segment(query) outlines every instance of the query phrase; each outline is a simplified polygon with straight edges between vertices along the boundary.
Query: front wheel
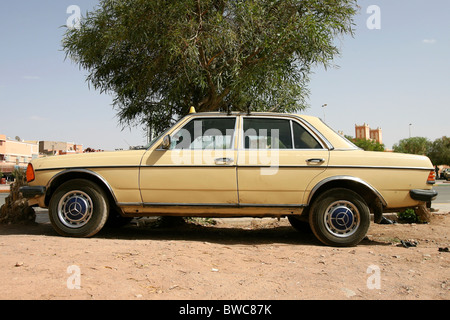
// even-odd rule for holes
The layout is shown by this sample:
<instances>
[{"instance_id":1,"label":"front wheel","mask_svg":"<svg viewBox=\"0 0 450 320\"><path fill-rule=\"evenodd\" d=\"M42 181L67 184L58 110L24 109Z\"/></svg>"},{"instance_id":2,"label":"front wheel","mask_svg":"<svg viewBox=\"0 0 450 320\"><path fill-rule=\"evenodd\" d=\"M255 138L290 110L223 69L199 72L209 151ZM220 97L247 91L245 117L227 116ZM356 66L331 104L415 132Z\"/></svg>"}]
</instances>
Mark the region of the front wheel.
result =
<instances>
[{"instance_id":1,"label":"front wheel","mask_svg":"<svg viewBox=\"0 0 450 320\"><path fill-rule=\"evenodd\" d=\"M309 223L307 219L303 220L299 217L290 215L292 216L288 216L288 220L293 228L297 231L301 232L302 233L311 233L311 228Z\"/></svg>"},{"instance_id":2,"label":"front wheel","mask_svg":"<svg viewBox=\"0 0 450 320\"><path fill-rule=\"evenodd\" d=\"M52 196L49 206L49 216L53 227L60 235L80 238L91 237L100 231L108 219L109 205L107 198L103 190L96 184L88 180L80 179L75 179L66 182L59 187Z\"/></svg>"},{"instance_id":3,"label":"front wheel","mask_svg":"<svg viewBox=\"0 0 450 320\"><path fill-rule=\"evenodd\" d=\"M350 190L341 188L335 188L327 191L320 195L314 202L311 208L309 216L309 220L312 231L321 242L327 245L344 247L345 246L355 246L366 236L370 223L370 212L368 207L364 200L356 193Z\"/></svg>"}]
</instances>

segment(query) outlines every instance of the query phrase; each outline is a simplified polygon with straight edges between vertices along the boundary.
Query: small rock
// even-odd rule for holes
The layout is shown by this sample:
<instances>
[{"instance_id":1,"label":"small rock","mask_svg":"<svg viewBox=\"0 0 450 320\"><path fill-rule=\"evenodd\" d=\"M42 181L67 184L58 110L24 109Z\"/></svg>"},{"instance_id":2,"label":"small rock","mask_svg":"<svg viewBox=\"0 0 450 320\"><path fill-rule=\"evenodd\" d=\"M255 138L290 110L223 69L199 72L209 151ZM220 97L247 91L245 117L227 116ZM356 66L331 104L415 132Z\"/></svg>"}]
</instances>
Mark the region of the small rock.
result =
<instances>
[{"instance_id":1,"label":"small rock","mask_svg":"<svg viewBox=\"0 0 450 320\"><path fill-rule=\"evenodd\" d=\"M347 288L342 288L340 289L344 292L345 296L349 298L354 296L357 294L354 291Z\"/></svg>"}]
</instances>

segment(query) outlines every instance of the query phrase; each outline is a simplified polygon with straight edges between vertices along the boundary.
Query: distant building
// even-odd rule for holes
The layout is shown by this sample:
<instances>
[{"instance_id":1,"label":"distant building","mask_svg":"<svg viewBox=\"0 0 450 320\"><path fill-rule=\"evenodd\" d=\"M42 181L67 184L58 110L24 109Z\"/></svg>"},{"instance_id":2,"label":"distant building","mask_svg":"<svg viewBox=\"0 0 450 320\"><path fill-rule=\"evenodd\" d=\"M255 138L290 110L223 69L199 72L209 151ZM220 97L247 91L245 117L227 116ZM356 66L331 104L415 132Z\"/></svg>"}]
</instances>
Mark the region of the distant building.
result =
<instances>
[{"instance_id":1,"label":"distant building","mask_svg":"<svg viewBox=\"0 0 450 320\"><path fill-rule=\"evenodd\" d=\"M18 137L14 140L0 134L0 172L6 173L10 173L17 167L26 169L27 166L30 161L40 156L72 154L79 153L83 153L83 145L77 144L70 142L42 141L20 141Z\"/></svg>"},{"instance_id":2,"label":"distant building","mask_svg":"<svg viewBox=\"0 0 450 320\"><path fill-rule=\"evenodd\" d=\"M355 138L357 139L368 140L370 136L370 129L369 125L364 123L363 125L355 125Z\"/></svg>"},{"instance_id":3,"label":"distant building","mask_svg":"<svg viewBox=\"0 0 450 320\"><path fill-rule=\"evenodd\" d=\"M0 171L4 173L9 173L13 171L15 167L26 168L28 163L32 160L39 157L39 147L37 142L27 141L23 141L13 140L6 137L6 135L0 135Z\"/></svg>"},{"instance_id":4,"label":"distant building","mask_svg":"<svg viewBox=\"0 0 450 320\"><path fill-rule=\"evenodd\" d=\"M376 128L378 129L371 129L370 132L370 139L371 139L379 143L379 144L383 144L382 139L382 132L381 128Z\"/></svg>"},{"instance_id":5,"label":"distant building","mask_svg":"<svg viewBox=\"0 0 450 320\"><path fill-rule=\"evenodd\" d=\"M369 140L373 140L378 143L382 144L382 129L380 128L375 129L371 129L369 125L364 123L363 125L355 125L355 138L358 139Z\"/></svg>"},{"instance_id":6,"label":"distant building","mask_svg":"<svg viewBox=\"0 0 450 320\"><path fill-rule=\"evenodd\" d=\"M44 155L59 155L70 154L83 153L83 146L72 142L67 142L47 141L39 141L39 153L43 154Z\"/></svg>"}]
</instances>

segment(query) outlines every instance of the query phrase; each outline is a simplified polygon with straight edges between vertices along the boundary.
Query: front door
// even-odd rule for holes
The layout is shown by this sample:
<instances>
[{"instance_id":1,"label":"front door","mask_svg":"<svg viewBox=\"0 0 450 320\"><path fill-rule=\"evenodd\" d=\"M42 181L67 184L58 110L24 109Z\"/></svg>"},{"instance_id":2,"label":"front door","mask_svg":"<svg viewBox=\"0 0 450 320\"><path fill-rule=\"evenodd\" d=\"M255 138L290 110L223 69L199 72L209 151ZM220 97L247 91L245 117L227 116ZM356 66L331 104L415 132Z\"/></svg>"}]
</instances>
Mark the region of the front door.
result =
<instances>
[{"instance_id":1,"label":"front door","mask_svg":"<svg viewBox=\"0 0 450 320\"><path fill-rule=\"evenodd\" d=\"M142 161L140 173L140 184L142 200L146 206L156 205L234 205L238 204L236 173L236 140L235 136L236 120L235 116L228 117L195 117L174 131L171 135L172 144L169 150L160 149L156 146L145 154Z\"/></svg>"}]
</instances>

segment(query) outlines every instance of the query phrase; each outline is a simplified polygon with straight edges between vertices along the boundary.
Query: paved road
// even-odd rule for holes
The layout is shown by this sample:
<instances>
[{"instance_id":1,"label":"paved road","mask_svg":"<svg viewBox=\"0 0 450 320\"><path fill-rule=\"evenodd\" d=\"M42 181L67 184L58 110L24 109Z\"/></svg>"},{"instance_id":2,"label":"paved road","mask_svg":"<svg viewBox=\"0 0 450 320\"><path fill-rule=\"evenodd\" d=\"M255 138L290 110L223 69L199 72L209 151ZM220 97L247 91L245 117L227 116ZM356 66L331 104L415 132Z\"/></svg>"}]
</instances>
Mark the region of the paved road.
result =
<instances>
[{"instance_id":1,"label":"paved road","mask_svg":"<svg viewBox=\"0 0 450 320\"><path fill-rule=\"evenodd\" d=\"M0 193L0 206L4 204L5 200L5 199L8 195L8 193Z\"/></svg>"},{"instance_id":2,"label":"paved road","mask_svg":"<svg viewBox=\"0 0 450 320\"><path fill-rule=\"evenodd\" d=\"M434 188L438 193L438 195L437 198L432 202L437 203L450 203L450 184L446 183L447 184L438 184L434 186Z\"/></svg>"}]
</instances>

